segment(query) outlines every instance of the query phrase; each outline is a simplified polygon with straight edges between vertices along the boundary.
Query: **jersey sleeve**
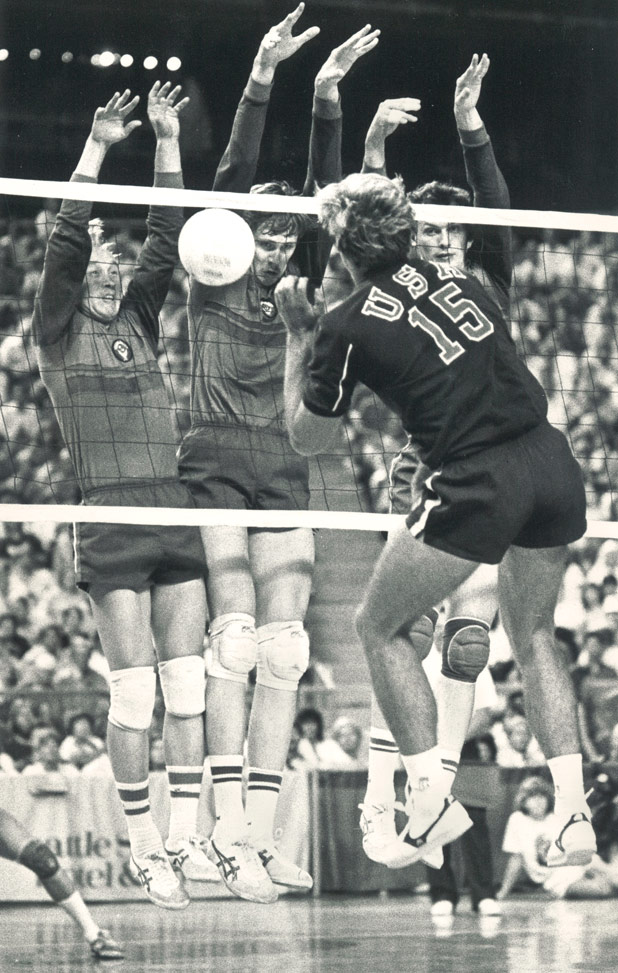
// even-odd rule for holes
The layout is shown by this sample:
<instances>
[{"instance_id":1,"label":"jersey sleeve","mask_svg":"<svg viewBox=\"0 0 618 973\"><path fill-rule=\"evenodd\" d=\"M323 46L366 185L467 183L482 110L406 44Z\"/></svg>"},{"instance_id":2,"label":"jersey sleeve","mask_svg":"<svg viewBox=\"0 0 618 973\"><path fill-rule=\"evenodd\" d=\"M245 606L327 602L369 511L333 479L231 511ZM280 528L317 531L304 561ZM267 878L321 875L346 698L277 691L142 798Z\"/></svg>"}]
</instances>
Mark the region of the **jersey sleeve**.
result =
<instances>
[{"instance_id":1,"label":"jersey sleeve","mask_svg":"<svg viewBox=\"0 0 618 973\"><path fill-rule=\"evenodd\" d=\"M309 197L319 189L331 183L340 181L342 177L341 146L342 130L342 114L340 102L336 104L318 97L314 97L307 172L302 194Z\"/></svg>"},{"instance_id":2,"label":"jersey sleeve","mask_svg":"<svg viewBox=\"0 0 618 973\"><path fill-rule=\"evenodd\" d=\"M159 336L159 315L166 298L178 257L178 238L183 222L183 211L181 207L167 206L150 206L147 222L148 231L146 240L140 252L136 268L123 300L123 307L137 314L146 332L156 347ZM170 188L183 188L182 173L155 173L155 186Z\"/></svg>"},{"instance_id":3,"label":"jersey sleeve","mask_svg":"<svg viewBox=\"0 0 618 973\"><path fill-rule=\"evenodd\" d=\"M248 192L255 179L260 149L271 92L273 85L264 85L255 81L250 77L239 103L234 120L229 142L215 174L213 190L235 192Z\"/></svg>"},{"instance_id":4,"label":"jersey sleeve","mask_svg":"<svg viewBox=\"0 0 618 973\"><path fill-rule=\"evenodd\" d=\"M353 390L356 384L354 346L335 325L335 318L328 314L322 320L318 327L303 396L303 403L310 412L323 417L337 417L343 415L349 407Z\"/></svg>"},{"instance_id":5,"label":"jersey sleeve","mask_svg":"<svg viewBox=\"0 0 618 973\"><path fill-rule=\"evenodd\" d=\"M33 320L33 336L36 345L52 344L59 340L69 324L81 298L82 287L90 258L92 246L88 226L92 211L92 201L64 200L61 207L47 245L43 269L35 297ZM94 179L74 173L70 181L97 183Z\"/></svg>"},{"instance_id":6,"label":"jersey sleeve","mask_svg":"<svg viewBox=\"0 0 618 973\"><path fill-rule=\"evenodd\" d=\"M472 131L460 130L459 135L462 146L468 184L473 191L474 206L490 208L510 208L510 196L505 179L496 161L491 140L484 126ZM513 267L511 230L507 227L484 226L480 236L473 245L473 253L489 277L505 290L510 287Z\"/></svg>"}]
</instances>

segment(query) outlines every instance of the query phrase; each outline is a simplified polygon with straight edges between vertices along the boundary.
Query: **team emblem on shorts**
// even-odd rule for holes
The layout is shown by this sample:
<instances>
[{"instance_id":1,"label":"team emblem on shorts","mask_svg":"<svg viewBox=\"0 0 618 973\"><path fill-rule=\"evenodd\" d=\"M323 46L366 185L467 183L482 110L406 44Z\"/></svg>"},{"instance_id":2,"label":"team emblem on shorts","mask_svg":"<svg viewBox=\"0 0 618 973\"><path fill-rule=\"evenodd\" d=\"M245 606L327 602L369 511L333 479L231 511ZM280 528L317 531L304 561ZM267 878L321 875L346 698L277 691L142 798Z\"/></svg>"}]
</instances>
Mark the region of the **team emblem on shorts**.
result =
<instances>
[{"instance_id":1,"label":"team emblem on shorts","mask_svg":"<svg viewBox=\"0 0 618 973\"><path fill-rule=\"evenodd\" d=\"M275 316L277 312L276 306L273 301L266 299L261 299L260 302L263 317L268 320L272 320Z\"/></svg>"},{"instance_id":2,"label":"team emblem on shorts","mask_svg":"<svg viewBox=\"0 0 618 973\"><path fill-rule=\"evenodd\" d=\"M133 357L133 353L129 344L124 339L116 339L112 344L112 349L116 358L125 363L130 361Z\"/></svg>"}]
</instances>

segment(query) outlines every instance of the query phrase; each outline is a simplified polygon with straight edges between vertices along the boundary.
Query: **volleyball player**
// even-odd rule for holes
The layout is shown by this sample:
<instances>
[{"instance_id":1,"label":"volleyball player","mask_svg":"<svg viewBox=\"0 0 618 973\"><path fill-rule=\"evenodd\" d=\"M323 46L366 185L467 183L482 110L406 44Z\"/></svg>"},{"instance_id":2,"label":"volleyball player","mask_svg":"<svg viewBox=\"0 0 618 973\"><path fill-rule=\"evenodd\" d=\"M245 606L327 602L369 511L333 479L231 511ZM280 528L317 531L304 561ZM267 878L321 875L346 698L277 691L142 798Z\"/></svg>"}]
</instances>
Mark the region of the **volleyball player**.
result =
<instances>
[{"instance_id":1,"label":"volleyball player","mask_svg":"<svg viewBox=\"0 0 618 973\"><path fill-rule=\"evenodd\" d=\"M203 769L205 676L202 650L206 619L203 548L198 528L91 524L75 525L76 583L89 593L96 625L111 672L111 699L108 723L108 749L129 832L132 865L150 900L163 908L178 909L188 906L189 898L172 865L194 878L212 879L213 869L196 828L197 805ZM64 200L50 238L36 298L33 324L40 373L49 393L76 473L85 504L192 507L192 499L178 477L171 409L157 359L160 314L177 258L177 241L183 215L177 207L151 206L147 237L124 295L119 257L102 239L101 226L89 227L91 202ZM156 137L155 186L182 187L178 117L188 99L179 100L180 88L156 82L149 94L147 112ZM140 100L127 90L98 109L72 181L94 183L109 149L142 124L127 118ZM148 791L148 734L154 706L157 671L166 707L164 735L171 799L168 856L150 810Z\"/></svg>"},{"instance_id":2,"label":"volleyball player","mask_svg":"<svg viewBox=\"0 0 618 973\"><path fill-rule=\"evenodd\" d=\"M362 381L399 415L430 473L402 528L391 535L375 569L356 620L378 702L400 751L411 789L407 805L409 819L398 840L412 849L411 860L424 858L465 831L471 823L463 807L450 794L452 774L444 768L436 741L436 706L409 631L426 613L447 597L482 564L499 564L500 613L522 674L529 722L546 755L555 786L558 829L547 857L550 865L589 863L596 846L584 792L574 695L569 673L554 643L554 611L566 560L566 546L585 533L585 496L581 473L564 436L547 422L547 401L542 388L520 360L500 310L472 275L449 265L409 257L415 215L400 181L370 174L351 176L319 193L320 220L332 237L357 288L350 297L320 320L314 341L316 310L307 301L304 283L289 277L277 288L277 300L288 331L285 391L286 418L293 446L305 456L324 451L332 440L333 419L347 411L355 384ZM464 648L447 661L464 672L476 664Z\"/></svg>"},{"instance_id":3,"label":"volleyball player","mask_svg":"<svg viewBox=\"0 0 618 973\"><path fill-rule=\"evenodd\" d=\"M484 564L449 599L443 642L444 667L434 686L438 711L438 739L445 768L451 772L454 781L473 708L475 681L489 658L489 631L497 612L497 568ZM512 270L512 244L510 227L485 226L476 234L463 224L416 221L414 234L417 256L469 272L478 277L508 319ZM474 206L507 208L511 205L508 188L494 156L492 144L477 108L482 85L490 65L488 55L475 55L455 84L454 113ZM395 857L404 866L405 858L396 835L394 809L394 772L399 763L398 750L374 697L372 705L367 791L360 811L364 850L370 859L390 865ZM408 100L399 99L381 104L367 134L363 171L385 173L385 140L398 125L414 119L406 110ZM424 475L415 445L410 438L393 463L389 474L391 513L406 514ZM410 196L414 202L447 205L470 205L470 193L464 188L434 180L416 188ZM422 656L429 651L434 630L433 611L418 622L410 636ZM439 850L428 864L439 868L443 856ZM451 663L463 652L466 657L466 668Z\"/></svg>"},{"instance_id":4,"label":"volleyball player","mask_svg":"<svg viewBox=\"0 0 618 973\"><path fill-rule=\"evenodd\" d=\"M30 834L22 824L10 812L0 808L0 857L21 864L35 874L53 901L71 917L88 943L93 957L102 960L124 959L123 950L113 939L108 931L101 929L95 921L68 872L62 868L56 856L47 845Z\"/></svg>"},{"instance_id":5,"label":"volleyball player","mask_svg":"<svg viewBox=\"0 0 618 973\"><path fill-rule=\"evenodd\" d=\"M311 875L280 855L273 837L274 820L296 707L297 687L309 661L309 640L303 624L310 593L314 555L312 530L301 528L282 530L218 526L201 529L208 567L207 583L213 660L207 684L207 745L214 787L217 820L212 839L213 856L230 891L242 897L270 903L277 897L276 887L311 889ZM285 356L285 334L273 290L290 265L316 266L317 256L296 249L309 224L299 214L245 213L255 237L255 258L248 274L227 288L207 288L192 279L188 313L192 356L192 424L181 446L179 469L198 506L260 510L306 509L309 501L308 464L289 445L283 413L283 375ZM303 3L263 37L234 121L231 137L215 178L214 190L294 194L287 182L253 183L276 66L291 56L319 32L315 26L296 36L292 33L304 9ZM340 178L341 115L338 84L355 62L377 44L379 32L366 26L331 53L316 77L308 171L303 193ZM258 666L248 732L249 776L245 809L241 789L245 732L245 697L249 672Z\"/></svg>"}]
</instances>

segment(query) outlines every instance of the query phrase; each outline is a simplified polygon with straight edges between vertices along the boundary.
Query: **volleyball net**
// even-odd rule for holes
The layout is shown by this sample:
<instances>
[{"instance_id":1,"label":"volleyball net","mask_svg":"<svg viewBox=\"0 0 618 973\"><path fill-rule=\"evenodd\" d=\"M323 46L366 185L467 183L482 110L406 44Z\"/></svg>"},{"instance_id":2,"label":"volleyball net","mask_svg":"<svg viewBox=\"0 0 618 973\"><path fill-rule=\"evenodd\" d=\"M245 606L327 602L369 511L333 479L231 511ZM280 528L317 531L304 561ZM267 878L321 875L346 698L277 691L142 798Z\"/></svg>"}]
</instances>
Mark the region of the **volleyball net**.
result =
<instances>
[{"instance_id":1,"label":"volleyball net","mask_svg":"<svg viewBox=\"0 0 618 973\"><path fill-rule=\"evenodd\" d=\"M145 236L145 218L148 205L183 206L187 217L199 208L216 207L269 214L301 214L314 218L318 210L312 198L0 179L0 519L156 523L242 524L248 526L304 526L384 530L400 519L388 516L388 470L407 439L397 418L367 389L358 388L335 447L311 461L309 511L187 510L83 505L71 461L48 394L39 374L32 332L33 304L60 198L92 200L94 217L103 216L106 236L118 254L124 280L131 279ZM617 537L618 469L618 390L616 386L618 295L618 216L416 205L416 218L436 222L463 223L477 242L498 226L511 229L513 276L510 292L510 325L519 351L547 393L550 421L565 433L585 475L591 537ZM164 378L175 435L179 444L191 427L195 409L195 382L208 380L208 360L222 349L227 360L240 362L248 347L257 359L270 339L266 313L259 332L243 332L242 308L230 307L226 325L218 330L209 354L208 338L201 343L202 369L196 371L196 348L188 329L189 282L185 270L178 263L161 313L158 364ZM251 374L228 375L246 391L236 395L238 426L268 423L270 417L252 412ZM313 247L316 220L298 244L298 263L303 266L303 247ZM113 390L107 403L103 383L91 408L113 409ZM272 366L273 397L282 379L282 371ZM137 396L135 429L145 406ZM130 447L133 423L128 423L124 440ZM160 444L151 442L153 456Z\"/></svg>"}]
</instances>

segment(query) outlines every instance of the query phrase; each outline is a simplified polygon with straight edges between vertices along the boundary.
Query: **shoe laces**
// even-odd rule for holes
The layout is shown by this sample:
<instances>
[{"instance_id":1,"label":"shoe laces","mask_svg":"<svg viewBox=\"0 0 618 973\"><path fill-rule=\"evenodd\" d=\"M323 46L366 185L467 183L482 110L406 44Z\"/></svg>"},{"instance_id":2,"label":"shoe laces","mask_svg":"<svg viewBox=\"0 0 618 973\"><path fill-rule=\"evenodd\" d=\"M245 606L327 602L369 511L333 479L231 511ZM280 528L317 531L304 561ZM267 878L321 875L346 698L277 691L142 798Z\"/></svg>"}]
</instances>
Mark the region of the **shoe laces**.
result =
<instances>
[{"instance_id":1,"label":"shoe laces","mask_svg":"<svg viewBox=\"0 0 618 973\"><path fill-rule=\"evenodd\" d=\"M256 881L263 881L264 875L262 864L255 849L248 839L245 837L239 839L233 843L232 847L238 849L237 854L237 858L239 865L245 869Z\"/></svg>"},{"instance_id":2,"label":"shoe laces","mask_svg":"<svg viewBox=\"0 0 618 973\"><path fill-rule=\"evenodd\" d=\"M178 882L170 865L167 857L160 852L154 852L152 855L145 856L149 862L150 875L146 875L147 880L156 881L161 891L165 893L171 893L178 887Z\"/></svg>"}]
</instances>

